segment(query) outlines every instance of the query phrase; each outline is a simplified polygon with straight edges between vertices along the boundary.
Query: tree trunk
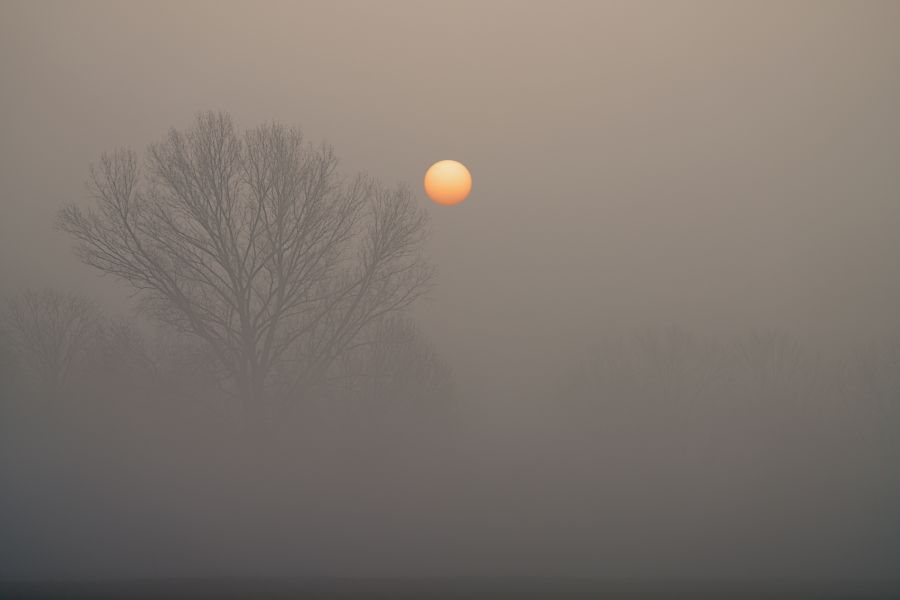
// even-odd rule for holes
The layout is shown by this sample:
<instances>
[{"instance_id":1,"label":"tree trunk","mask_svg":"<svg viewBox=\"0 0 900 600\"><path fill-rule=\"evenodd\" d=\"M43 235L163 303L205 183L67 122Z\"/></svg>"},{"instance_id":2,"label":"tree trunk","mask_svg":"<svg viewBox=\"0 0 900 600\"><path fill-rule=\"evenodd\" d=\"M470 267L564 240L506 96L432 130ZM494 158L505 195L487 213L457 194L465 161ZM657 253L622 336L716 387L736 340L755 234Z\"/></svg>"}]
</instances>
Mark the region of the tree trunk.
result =
<instances>
[{"instance_id":1,"label":"tree trunk","mask_svg":"<svg viewBox=\"0 0 900 600\"><path fill-rule=\"evenodd\" d=\"M259 379L251 376L244 381L240 382L240 397L245 429L249 435L265 436L271 433L272 423L264 387Z\"/></svg>"}]
</instances>

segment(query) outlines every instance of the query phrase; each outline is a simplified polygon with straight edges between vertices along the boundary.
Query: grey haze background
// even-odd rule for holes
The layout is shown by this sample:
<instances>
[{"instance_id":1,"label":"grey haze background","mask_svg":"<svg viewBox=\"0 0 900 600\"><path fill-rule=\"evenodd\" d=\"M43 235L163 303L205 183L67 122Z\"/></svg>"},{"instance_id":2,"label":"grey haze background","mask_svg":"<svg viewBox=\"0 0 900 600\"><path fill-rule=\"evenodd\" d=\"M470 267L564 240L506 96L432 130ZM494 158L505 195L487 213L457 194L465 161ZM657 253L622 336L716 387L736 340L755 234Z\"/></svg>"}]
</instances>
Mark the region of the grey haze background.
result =
<instances>
[{"instance_id":1,"label":"grey haze background","mask_svg":"<svg viewBox=\"0 0 900 600\"><path fill-rule=\"evenodd\" d=\"M675 324L705 335L726 336L753 329L784 329L827 354L833 346L857 345L900 327L900 3L751 2L523 3L524 2L191 3L4 2L0 4L0 289L4 294L45 285L74 289L102 299L111 310L128 311L127 290L83 267L71 255L69 241L52 229L55 213L63 203L83 199L88 166L102 151L122 145L141 149L173 126L185 127L199 109L227 110L245 127L273 119L301 126L311 140L329 140L341 155L344 169L367 171L388 182L405 181L417 191L428 165L443 157L467 164L474 177L474 193L458 208L431 206L433 261L440 267L436 290L418 309L420 321L456 374L460 402L472 426L498 443L479 442L479 456L511 436L528 448L535 428L546 422L559 376L603 332ZM497 563L510 570L531 562ZM896 512L884 527L897 527Z\"/></svg>"}]
</instances>

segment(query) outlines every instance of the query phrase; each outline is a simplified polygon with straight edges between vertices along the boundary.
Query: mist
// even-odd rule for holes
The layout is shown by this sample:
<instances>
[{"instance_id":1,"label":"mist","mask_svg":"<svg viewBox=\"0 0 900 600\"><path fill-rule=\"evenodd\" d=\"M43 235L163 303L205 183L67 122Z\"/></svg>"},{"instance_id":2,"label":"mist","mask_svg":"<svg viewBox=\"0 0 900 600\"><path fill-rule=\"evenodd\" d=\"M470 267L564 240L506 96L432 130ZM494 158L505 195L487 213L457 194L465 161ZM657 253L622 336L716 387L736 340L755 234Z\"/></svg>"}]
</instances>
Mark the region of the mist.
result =
<instances>
[{"instance_id":1,"label":"mist","mask_svg":"<svg viewBox=\"0 0 900 600\"><path fill-rule=\"evenodd\" d=\"M876 580L894 579L900 555L900 123L900 4L679 2L530 4L499 2L184 3L6 2L0 5L0 293L3 299L0 344L0 579L33 580L258 577L567 577L623 579ZM429 165L448 157L466 164L475 182L470 197L457 207L433 204L421 188ZM235 172L234 195L217 196L222 175L203 140L226 140ZM216 255L202 282L187 234L208 240ZM262 242L249 214L275 197ZM116 247L128 264L103 254L129 222L141 226ZM290 244L271 232L280 224L306 223ZM288 268L270 258L277 244L298 252ZM245 281L228 269L249 260L260 265ZM296 289L295 303L275 313L282 289ZM120 220L103 211L104 203L133 208ZM218 238L210 223L229 223L237 233ZM200 197L217 197L207 212L193 212ZM222 296L218 276L234 277Z\"/></svg>"}]
</instances>

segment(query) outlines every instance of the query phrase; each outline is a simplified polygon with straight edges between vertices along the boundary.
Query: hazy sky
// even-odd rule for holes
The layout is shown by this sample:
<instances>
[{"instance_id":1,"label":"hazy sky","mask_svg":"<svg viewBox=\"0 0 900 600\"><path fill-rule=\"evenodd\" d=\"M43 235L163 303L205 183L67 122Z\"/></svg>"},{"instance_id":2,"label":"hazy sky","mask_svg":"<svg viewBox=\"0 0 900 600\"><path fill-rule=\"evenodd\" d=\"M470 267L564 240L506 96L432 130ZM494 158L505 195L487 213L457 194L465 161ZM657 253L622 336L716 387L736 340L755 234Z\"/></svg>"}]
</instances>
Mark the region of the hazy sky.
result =
<instances>
[{"instance_id":1,"label":"hazy sky","mask_svg":"<svg viewBox=\"0 0 900 600\"><path fill-rule=\"evenodd\" d=\"M426 204L420 181L430 163L449 157L468 164L474 178L474 192L461 207L432 206L431 253L440 270L437 289L420 311L424 324L465 385L506 386L512 378L537 377L557 352L571 352L603 329L673 323L718 330L779 327L814 336L867 336L900 323L900 117L900 3L754 2L488 3L371 2L267 3L1 2L0 21L0 292L45 285L70 286L101 298L123 297L69 256L68 241L52 229L53 216L62 202L83 199L88 165L104 150L126 144L141 149L205 108L229 111L243 127L274 119L301 126L311 140L333 143L347 171L365 170L388 182L406 182Z\"/></svg>"}]
</instances>

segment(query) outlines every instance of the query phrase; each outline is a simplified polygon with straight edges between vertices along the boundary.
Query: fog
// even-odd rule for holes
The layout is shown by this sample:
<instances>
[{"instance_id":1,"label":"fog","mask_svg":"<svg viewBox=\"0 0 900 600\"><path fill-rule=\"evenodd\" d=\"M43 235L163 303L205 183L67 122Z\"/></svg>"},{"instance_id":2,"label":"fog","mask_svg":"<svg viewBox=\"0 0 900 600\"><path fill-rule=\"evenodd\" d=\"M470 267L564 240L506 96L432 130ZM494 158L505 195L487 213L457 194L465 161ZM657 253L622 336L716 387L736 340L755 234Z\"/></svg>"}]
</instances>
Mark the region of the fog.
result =
<instances>
[{"instance_id":1,"label":"fog","mask_svg":"<svg viewBox=\"0 0 900 600\"><path fill-rule=\"evenodd\" d=\"M894 576L900 555L900 228L900 5L895 3L759 2L524 3L498 2L183 3L7 2L0 5L0 289L3 300L0 575L3 579L117 577L526 575L661 578L881 578ZM61 218L63 207L98 208L97 187L85 186L103 153L131 147L146 182L147 211L178 199L179 147L168 131L190 132L227 115L239 135L273 123L301 129L307 153L331 144L342 177L364 172L379 184L358 198L359 229L348 229L346 251L313 289L326 292L322 315L345 309L335 283L369 267L365 223L397 205L399 224L424 219L394 260L423 280L397 279L395 288L411 297L351 336L333 324L347 350L323 366L310 358L327 334L314 334L253 381L267 401L266 417L248 416L248 388L173 298L95 267L78 248L79 220ZM473 174L473 194L457 207L433 205L421 189L425 169L445 157L463 162ZM85 336L48 332L37 347L28 334L57 315L61 297L88 316ZM64 375L48 375L33 348L71 344ZM353 350L361 339L378 343L368 355Z\"/></svg>"}]
</instances>

